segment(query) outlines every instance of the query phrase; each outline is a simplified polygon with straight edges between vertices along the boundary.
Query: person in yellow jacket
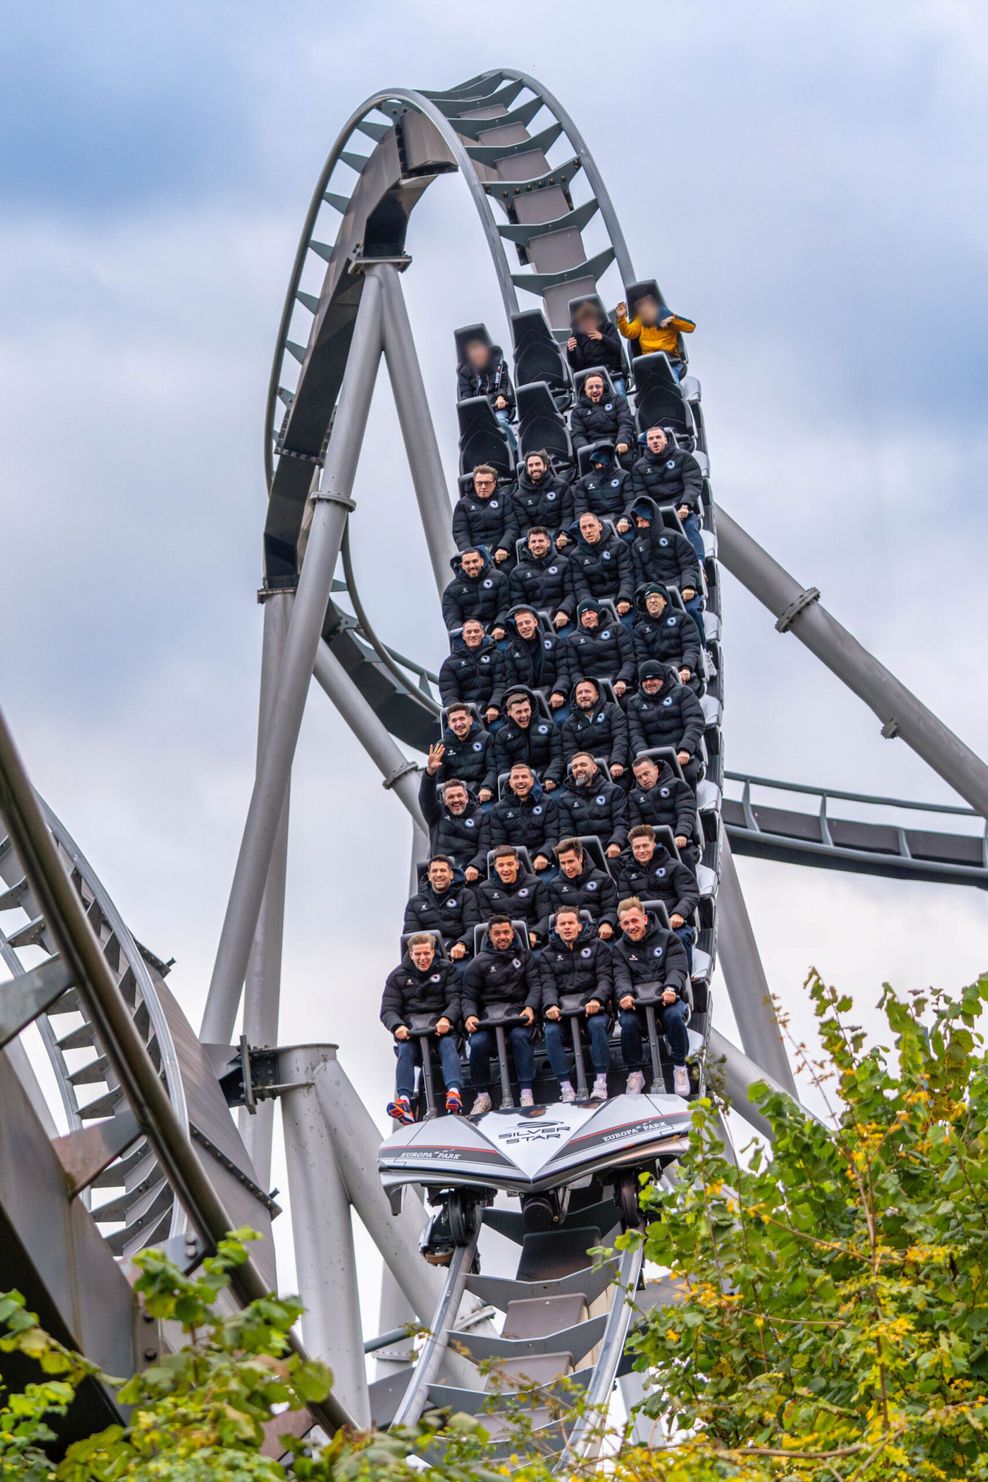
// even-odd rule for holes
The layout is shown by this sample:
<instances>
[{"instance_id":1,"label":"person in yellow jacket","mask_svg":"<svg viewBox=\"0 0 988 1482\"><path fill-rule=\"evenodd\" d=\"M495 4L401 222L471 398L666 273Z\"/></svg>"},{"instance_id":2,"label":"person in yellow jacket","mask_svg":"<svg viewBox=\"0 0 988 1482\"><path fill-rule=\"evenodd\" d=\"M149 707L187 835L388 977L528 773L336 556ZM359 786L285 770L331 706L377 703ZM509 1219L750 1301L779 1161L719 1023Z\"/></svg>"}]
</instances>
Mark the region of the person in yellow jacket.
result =
<instances>
[{"instance_id":1,"label":"person in yellow jacket","mask_svg":"<svg viewBox=\"0 0 988 1482\"><path fill-rule=\"evenodd\" d=\"M680 353L679 336L684 333L692 333L696 327L693 321L674 314L652 294L645 294L637 300L635 317L629 321L627 314L627 304L622 301L616 307L617 328L625 338L638 343L637 353L643 355L661 352L667 354L677 378L681 378L685 366Z\"/></svg>"}]
</instances>

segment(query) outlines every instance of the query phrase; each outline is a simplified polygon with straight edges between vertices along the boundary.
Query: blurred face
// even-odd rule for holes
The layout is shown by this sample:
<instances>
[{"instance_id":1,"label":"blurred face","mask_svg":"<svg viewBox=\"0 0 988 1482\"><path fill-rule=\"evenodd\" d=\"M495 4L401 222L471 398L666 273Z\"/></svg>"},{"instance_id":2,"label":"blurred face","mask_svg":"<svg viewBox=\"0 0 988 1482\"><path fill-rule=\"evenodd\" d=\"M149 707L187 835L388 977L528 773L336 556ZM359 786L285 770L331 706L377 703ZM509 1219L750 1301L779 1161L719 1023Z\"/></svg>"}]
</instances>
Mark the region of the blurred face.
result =
<instances>
[{"instance_id":1,"label":"blurred face","mask_svg":"<svg viewBox=\"0 0 988 1482\"><path fill-rule=\"evenodd\" d=\"M473 482L474 491L482 499L490 497L494 493L496 486L496 478L492 475L478 472L474 475Z\"/></svg>"},{"instance_id":2,"label":"blurred face","mask_svg":"<svg viewBox=\"0 0 988 1482\"><path fill-rule=\"evenodd\" d=\"M539 534L531 533L528 538L528 546L531 553L535 558L540 559L548 554L550 547L550 543L548 538L545 534L537 533Z\"/></svg>"},{"instance_id":3,"label":"blurred face","mask_svg":"<svg viewBox=\"0 0 988 1482\"><path fill-rule=\"evenodd\" d=\"M643 324L651 326L657 323L660 307L658 302L652 295L647 295L638 301L635 311L638 317Z\"/></svg>"},{"instance_id":4,"label":"blurred face","mask_svg":"<svg viewBox=\"0 0 988 1482\"><path fill-rule=\"evenodd\" d=\"M509 777L509 785L512 791L521 798L528 795L534 783L534 777L529 767L512 767Z\"/></svg>"},{"instance_id":5,"label":"blurred face","mask_svg":"<svg viewBox=\"0 0 988 1482\"><path fill-rule=\"evenodd\" d=\"M483 626L479 621L469 620L463 625L462 635L468 648L474 649L480 646L485 635Z\"/></svg>"},{"instance_id":6,"label":"blurred face","mask_svg":"<svg viewBox=\"0 0 988 1482\"><path fill-rule=\"evenodd\" d=\"M667 440L666 435L663 429L659 427L652 427L647 430L646 437L646 445L649 451L655 454L659 454L664 451L667 445Z\"/></svg>"},{"instance_id":7,"label":"blurred face","mask_svg":"<svg viewBox=\"0 0 988 1482\"><path fill-rule=\"evenodd\" d=\"M479 340L472 340L465 346L465 352L468 363L475 369L480 370L486 367L488 359L488 348L484 342Z\"/></svg>"},{"instance_id":8,"label":"blurred face","mask_svg":"<svg viewBox=\"0 0 988 1482\"><path fill-rule=\"evenodd\" d=\"M521 728L525 728L530 724L532 713L531 702L526 698L513 701L508 707L508 714L510 719Z\"/></svg>"},{"instance_id":9,"label":"blurred face","mask_svg":"<svg viewBox=\"0 0 988 1482\"><path fill-rule=\"evenodd\" d=\"M479 552L472 551L464 554L461 559L461 565L463 570L466 575L472 578L478 577L483 569L484 563L483 558Z\"/></svg>"},{"instance_id":10,"label":"blurred face","mask_svg":"<svg viewBox=\"0 0 988 1482\"><path fill-rule=\"evenodd\" d=\"M542 481L547 471L547 466L544 460L540 457L536 455L530 455L526 461L526 470L529 480L534 483L538 483Z\"/></svg>"},{"instance_id":11,"label":"blurred face","mask_svg":"<svg viewBox=\"0 0 988 1482\"><path fill-rule=\"evenodd\" d=\"M590 710L597 703L598 693L596 686L589 681L581 681L576 688L575 696L578 707L584 710Z\"/></svg>"},{"instance_id":12,"label":"blurred face","mask_svg":"<svg viewBox=\"0 0 988 1482\"><path fill-rule=\"evenodd\" d=\"M659 593L651 592L646 595L646 609L649 615L653 617L660 617L667 605L667 601L665 597Z\"/></svg>"},{"instance_id":13,"label":"blurred face","mask_svg":"<svg viewBox=\"0 0 988 1482\"><path fill-rule=\"evenodd\" d=\"M448 714L449 727L457 738L463 740L468 734L472 725L472 717L468 711L462 710L455 710Z\"/></svg>"},{"instance_id":14,"label":"blurred face","mask_svg":"<svg viewBox=\"0 0 988 1482\"><path fill-rule=\"evenodd\" d=\"M636 762L633 769L635 778L638 784L645 789L650 789L655 785L658 779L658 767L650 759L640 762Z\"/></svg>"},{"instance_id":15,"label":"blurred face","mask_svg":"<svg viewBox=\"0 0 988 1482\"><path fill-rule=\"evenodd\" d=\"M574 851L569 851L559 856L559 864L562 872L568 879L573 879L580 875L582 864L582 857Z\"/></svg>"},{"instance_id":16,"label":"blurred face","mask_svg":"<svg viewBox=\"0 0 988 1482\"><path fill-rule=\"evenodd\" d=\"M647 929L647 919L643 911L636 907L620 914L619 923L622 930L631 940L638 941L643 937Z\"/></svg>"},{"instance_id":17,"label":"blurred face","mask_svg":"<svg viewBox=\"0 0 988 1482\"><path fill-rule=\"evenodd\" d=\"M428 868L428 880L435 890L441 893L448 889L452 882L453 873L448 861L432 861Z\"/></svg>"},{"instance_id":18,"label":"blurred face","mask_svg":"<svg viewBox=\"0 0 988 1482\"><path fill-rule=\"evenodd\" d=\"M489 930L490 940L496 950L505 950L511 947L514 941L514 932L510 923L494 923Z\"/></svg>"},{"instance_id":19,"label":"blurred face","mask_svg":"<svg viewBox=\"0 0 988 1482\"><path fill-rule=\"evenodd\" d=\"M589 376L584 383L584 392L592 402L598 403L602 400L604 393L604 383L603 378L596 376Z\"/></svg>"},{"instance_id":20,"label":"blurred face","mask_svg":"<svg viewBox=\"0 0 988 1482\"><path fill-rule=\"evenodd\" d=\"M527 640L532 638L537 630L538 620L533 613L526 611L516 615L515 622L517 631L522 638Z\"/></svg>"},{"instance_id":21,"label":"blurred face","mask_svg":"<svg viewBox=\"0 0 988 1482\"><path fill-rule=\"evenodd\" d=\"M575 780L580 784L589 783L596 771L596 765L592 758L584 754L579 754L571 761L571 771Z\"/></svg>"},{"instance_id":22,"label":"blurred face","mask_svg":"<svg viewBox=\"0 0 988 1482\"><path fill-rule=\"evenodd\" d=\"M444 791L444 800L449 811L456 815L461 814L466 808L468 799L466 791L462 786L447 786Z\"/></svg>"},{"instance_id":23,"label":"blurred face","mask_svg":"<svg viewBox=\"0 0 988 1482\"><path fill-rule=\"evenodd\" d=\"M418 970L423 972L429 970L435 957L434 944L430 941L423 943L418 943L410 948L410 956L413 963Z\"/></svg>"},{"instance_id":24,"label":"blurred face","mask_svg":"<svg viewBox=\"0 0 988 1482\"><path fill-rule=\"evenodd\" d=\"M590 631L595 630L598 625L599 618L596 610L590 609L583 612L580 617L580 625Z\"/></svg>"},{"instance_id":25,"label":"blurred face","mask_svg":"<svg viewBox=\"0 0 988 1482\"><path fill-rule=\"evenodd\" d=\"M584 333L588 333L598 327L598 315L591 305L584 305L577 312L574 320L575 328Z\"/></svg>"},{"instance_id":26,"label":"blurred face","mask_svg":"<svg viewBox=\"0 0 988 1482\"><path fill-rule=\"evenodd\" d=\"M556 932L564 942L568 943L573 941L579 935L581 928L581 923L577 913L570 911L557 912L555 927Z\"/></svg>"},{"instance_id":27,"label":"blurred face","mask_svg":"<svg viewBox=\"0 0 988 1482\"><path fill-rule=\"evenodd\" d=\"M655 845L653 840L647 837L639 836L632 841L632 850L635 860L640 863L647 863L654 851Z\"/></svg>"},{"instance_id":28,"label":"blurred face","mask_svg":"<svg viewBox=\"0 0 988 1482\"><path fill-rule=\"evenodd\" d=\"M496 873L504 884L513 884L518 876L520 867L518 858L513 856L506 856L495 859L494 864Z\"/></svg>"},{"instance_id":29,"label":"blurred face","mask_svg":"<svg viewBox=\"0 0 988 1482\"><path fill-rule=\"evenodd\" d=\"M600 540L602 527L596 516L588 512L580 516L579 523L579 530L584 539L591 544L595 544Z\"/></svg>"}]
</instances>

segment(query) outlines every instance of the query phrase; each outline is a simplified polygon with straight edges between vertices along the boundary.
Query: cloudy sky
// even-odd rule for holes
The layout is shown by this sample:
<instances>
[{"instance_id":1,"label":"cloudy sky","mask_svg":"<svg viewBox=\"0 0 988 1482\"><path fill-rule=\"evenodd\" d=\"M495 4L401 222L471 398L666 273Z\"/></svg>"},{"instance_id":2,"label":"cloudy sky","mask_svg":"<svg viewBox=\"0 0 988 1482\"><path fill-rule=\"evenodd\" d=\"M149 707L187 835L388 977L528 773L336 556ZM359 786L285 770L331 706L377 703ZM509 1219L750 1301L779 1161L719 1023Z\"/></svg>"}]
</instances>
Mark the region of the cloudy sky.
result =
<instances>
[{"instance_id":1,"label":"cloudy sky","mask_svg":"<svg viewBox=\"0 0 988 1482\"><path fill-rule=\"evenodd\" d=\"M5 4L0 72L5 138L0 181L4 612L0 694L39 787L81 843L138 935L177 964L172 981L197 1024L249 795L255 749L264 394L281 303L310 189L341 123L368 93L390 85L445 87L497 64L533 71L574 113L608 182L639 273L658 276L674 307L697 320L691 366L702 379L717 498L977 750L988 744L982 668L985 433L981 420L988 327L983 289L988 38L976 0L768 3L499 5L494 12L431 0L392 5L177 3L167 6L51 1L41 9ZM282 1041L340 1039L346 1066L377 1109L389 1066L374 1006L393 957L408 864L408 834L397 806L319 692L313 691L295 774ZM810 963L853 992L866 1015L882 983L959 985L984 964L984 896L962 889L875 881L739 861L771 983L800 1017L800 985ZM950 791L898 742L881 741L875 719L738 588L726 580L727 765L792 780L953 802ZM382 633L437 667L443 639L387 386L379 388L356 494L355 561ZM406 288L448 470L455 471L451 328L482 317L502 336L499 303L465 192L455 179L437 183L413 218ZM421 595L407 595L410 560Z\"/></svg>"}]
</instances>

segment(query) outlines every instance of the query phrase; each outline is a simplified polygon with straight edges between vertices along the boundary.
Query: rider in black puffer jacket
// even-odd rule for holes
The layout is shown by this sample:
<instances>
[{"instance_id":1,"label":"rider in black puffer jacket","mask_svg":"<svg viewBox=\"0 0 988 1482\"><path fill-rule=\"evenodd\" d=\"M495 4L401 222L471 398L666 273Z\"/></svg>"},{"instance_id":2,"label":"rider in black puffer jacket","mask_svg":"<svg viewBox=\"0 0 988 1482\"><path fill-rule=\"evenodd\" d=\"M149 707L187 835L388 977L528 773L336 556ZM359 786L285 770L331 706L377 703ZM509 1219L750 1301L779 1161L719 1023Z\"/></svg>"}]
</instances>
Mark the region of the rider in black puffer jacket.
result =
<instances>
[{"instance_id":1,"label":"rider in black puffer jacket","mask_svg":"<svg viewBox=\"0 0 988 1482\"><path fill-rule=\"evenodd\" d=\"M528 454L524 468L518 472L516 485L512 494L514 523L520 539L533 526L543 526L551 532L555 532L571 523L574 517L572 497L568 481L552 472L547 454L542 451Z\"/></svg>"},{"instance_id":2,"label":"rider in black puffer jacket","mask_svg":"<svg viewBox=\"0 0 988 1482\"><path fill-rule=\"evenodd\" d=\"M578 605L576 626L567 632L559 645L567 675L584 675L611 680L619 698L634 681L634 655L631 634L622 622L614 620L599 603L591 599L586 599Z\"/></svg>"},{"instance_id":3,"label":"rider in black puffer jacket","mask_svg":"<svg viewBox=\"0 0 988 1482\"><path fill-rule=\"evenodd\" d=\"M483 632L483 627L474 620L474 624L468 623L466 637L463 633L452 635L450 654L440 667L438 682L442 704L447 706L457 701L476 705L481 716L486 717L487 711L498 708L496 698L502 690L504 681L504 659L493 640ZM476 628L480 629L480 643L468 643L467 638L477 638Z\"/></svg>"},{"instance_id":4,"label":"rider in black puffer jacket","mask_svg":"<svg viewBox=\"0 0 988 1482\"><path fill-rule=\"evenodd\" d=\"M701 763L698 753L704 729L704 716L699 701L690 689L682 684L675 669L652 660L639 665L639 691L631 696L626 705L632 756L653 748L670 748L688 759L681 763L686 781L694 787L699 779Z\"/></svg>"},{"instance_id":5,"label":"rider in black puffer jacket","mask_svg":"<svg viewBox=\"0 0 988 1482\"><path fill-rule=\"evenodd\" d=\"M695 690L699 683L697 672L701 654L701 642L699 632L692 617L670 603L668 588L660 582L649 582L639 588L635 596L635 605L640 615L635 621L632 632L636 661L640 664L651 659L677 668L684 683L691 683Z\"/></svg>"},{"instance_id":6,"label":"rider in black puffer jacket","mask_svg":"<svg viewBox=\"0 0 988 1482\"><path fill-rule=\"evenodd\" d=\"M570 433L574 451L605 439L617 447L633 448L635 444L635 426L633 417L626 397L618 393L608 396L602 382L596 382L591 374L584 383L584 391L577 399L571 414ZM592 395L600 384L600 395Z\"/></svg>"},{"instance_id":7,"label":"rider in black puffer jacket","mask_svg":"<svg viewBox=\"0 0 988 1482\"><path fill-rule=\"evenodd\" d=\"M565 662L558 637L540 627L536 610L528 604L519 604L508 613L506 621L506 638L500 656L504 681L498 697L518 688L537 689L544 693L556 709L564 702L567 689Z\"/></svg>"}]
</instances>

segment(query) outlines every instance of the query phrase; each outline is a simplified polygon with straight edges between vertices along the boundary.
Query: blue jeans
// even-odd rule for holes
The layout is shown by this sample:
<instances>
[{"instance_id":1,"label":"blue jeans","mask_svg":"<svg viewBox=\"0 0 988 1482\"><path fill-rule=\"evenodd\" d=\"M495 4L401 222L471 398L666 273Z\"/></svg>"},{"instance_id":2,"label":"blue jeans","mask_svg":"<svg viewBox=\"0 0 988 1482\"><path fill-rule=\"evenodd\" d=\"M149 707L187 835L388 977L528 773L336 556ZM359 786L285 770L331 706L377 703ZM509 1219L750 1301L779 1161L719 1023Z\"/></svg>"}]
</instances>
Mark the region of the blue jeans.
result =
<instances>
[{"instance_id":1,"label":"blue jeans","mask_svg":"<svg viewBox=\"0 0 988 1482\"><path fill-rule=\"evenodd\" d=\"M614 391L621 395L627 395L627 384L625 376L621 375L615 375L611 373L611 381Z\"/></svg>"},{"instance_id":2,"label":"blue jeans","mask_svg":"<svg viewBox=\"0 0 988 1482\"><path fill-rule=\"evenodd\" d=\"M417 1037L402 1041L395 1040L396 1070L396 1096L412 1097L415 1084L415 1068L422 1062L421 1043ZM430 1037L430 1047L434 1057L437 1049L446 1089L459 1088L461 1080L460 1067L455 1035L451 1032L443 1036L434 1035Z\"/></svg>"},{"instance_id":3,"label":"blue jeans","mask_svg":"<svg viewBox=\"0 0 988 1482\"><path fill-rule=\"evenodd\" d=\"M696 513L690 512L681 521L684 532L701 562L705 559L705 551L699 519Z\"/></svg>"},{"instance_id":4,"label":"blue jeans","mask_svg":"<svg viewBox=\"0 0 988 1482\"><path fill-rule=\"evenodd\" d=\"M683 599L686 610L694 619L697 625L702 643L706 641L705 627L703 617L703 597L697 592L694 597L688 600Z\"/></svg>"},{"instance_id":5,"label":"blue jeans","mask_svg":"<svg viewBox=\"0 0 988 1482\"><path fill-rule=\"evenodd\" d=\"M677 355L670 355L669 358L670 365L677 381L681 381L685 370L684 362Z\"/></svg>"},{"instance_id":6,"label":"blue jeans","mask_svg":"<svg viewBox=\"0 0 988 1482\"><path fill-rule=\"evenodd\" d=\"M562 1018L557 1021L545 1021L543 1027L544 1041L548 1058L554 1073L560 1081L570 1079L573 1071L569 1064L571 1041L571 1032L568 1020ZM593 1016L580 1018L579 1022L583 1039L589 1038L591 1062L596 1075L605 1075L609 1065L609 1038L607 1014L600 1012Z\"/></svg>"},{"instance_id":7,"label":"blue jeans","mask_svg":"<svg viewBox=\"0 0 988 1482\"><path fill-rule=\"evenodd\" d=\"M494 408L494 415L505 435L507 441L513 453L517 454L518 448L516 437L511 425L510 414L508 410Z\"/></svg>"},{"instance_id":8,"label":"blue jeans","mask_svg":"<svg viewBox=\"0 0 988 1482\"><path fill-rule=\"evenodd\" d=\"M690 926L684 925L678 928L672 928L673 932L682 943L685 948L689 970L692 974L693 959L692 954L692 947L695 940L695 930Z\"/></svg>"},{"instance_id":9,"label":"blue jeans","mask_svg":"<svg viewBox=\"0 0 988 1482\"><path fill-rule=\"evenodd\" d=\"M678 1000L668 1006L656 1005L656 1021L659 1031L664 1034L669 1044L673 1065L685 1066L689 1047L687 1024L687 1005L683 1000ZM639 1071L643 1068L643 1046L645 1022L643 1011L622 1010L619 1017L622 1055L628 1072Z\"/></svg>"},{"instance_id":10,"label":"blue jeans","mask_svg":"<svg viewBox=\"0 0 988 1482\"><path fill-rule=\"evenodd\" d=\"M469 1059L472 1083L477 1091L489 1092L491 1082L491 1056L496 1054L496 1042L494 1029L480 1029L469 1035ZM530 1090L534 1082L534 1054L530 1030L523 1026L514 1026L507 1033L517 1078L521 1088Z\"/></svg>"}]
</instances>

